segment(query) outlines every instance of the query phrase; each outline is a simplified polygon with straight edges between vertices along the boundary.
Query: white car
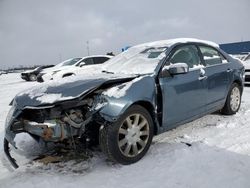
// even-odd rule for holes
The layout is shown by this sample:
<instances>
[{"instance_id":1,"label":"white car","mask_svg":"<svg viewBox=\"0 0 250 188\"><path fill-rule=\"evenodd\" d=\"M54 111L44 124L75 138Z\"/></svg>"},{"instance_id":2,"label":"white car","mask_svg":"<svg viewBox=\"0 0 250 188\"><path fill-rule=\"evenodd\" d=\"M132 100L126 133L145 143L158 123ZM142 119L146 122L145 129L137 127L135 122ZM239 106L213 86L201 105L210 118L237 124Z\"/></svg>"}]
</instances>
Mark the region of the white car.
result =
<instances>
[{"instance_id":1,"label":"white car","mask_svg":"<svg viewBox=\"0 0 250 188\"><path fill-rule=\"evenodd\" d=\"M250 53L242 60L245 68L245 84L250 84Z\"/></svg>"},{"instance_id":2,"label":"white car","mask_svg":"<svg viewBox=\"0 0 250 188\"><path fill-rule=\"evenodd\" d=\"M42 82L50 80L52 80L55 78L62 78L68 76L75 75L80 71L83 69L87 69L97 65L100 64L101 64L108 60L114 56L102 55L95 55L91 56L88 56L80 58L75 58L69 59L63 62L58 64L55 66L51 68L46 69L39 74L37 78L38 83L39 82Z\"/></svg>"}]
</instances>

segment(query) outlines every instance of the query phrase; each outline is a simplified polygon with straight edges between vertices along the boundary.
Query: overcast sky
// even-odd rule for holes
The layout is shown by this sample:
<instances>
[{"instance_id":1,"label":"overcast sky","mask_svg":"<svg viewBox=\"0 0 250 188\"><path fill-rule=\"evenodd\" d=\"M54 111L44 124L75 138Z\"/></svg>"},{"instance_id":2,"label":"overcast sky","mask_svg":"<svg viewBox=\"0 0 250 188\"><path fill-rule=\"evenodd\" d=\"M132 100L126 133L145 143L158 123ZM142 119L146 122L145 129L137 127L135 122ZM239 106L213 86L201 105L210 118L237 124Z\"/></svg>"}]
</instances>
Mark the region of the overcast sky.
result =
<instances>
[{"instance_id":1,"label":"overcast sky","mask_svg":"<svg viewBox=\"0 0 250 188\"><path fill-rule=\"evenodd\" d=\"M150 41L181 37L192 37L202 39L211 40L218 43L224 43L250 40L250 0L156 0L152 1L142 0L42 0L0 0L0 69L22 65L49 64L55 64L62 60L73 57L83 56L87 55L86 41L89 41L90 54L105 54L110 51L119 53L122 47Z\"/></svg>"}]
</instances>

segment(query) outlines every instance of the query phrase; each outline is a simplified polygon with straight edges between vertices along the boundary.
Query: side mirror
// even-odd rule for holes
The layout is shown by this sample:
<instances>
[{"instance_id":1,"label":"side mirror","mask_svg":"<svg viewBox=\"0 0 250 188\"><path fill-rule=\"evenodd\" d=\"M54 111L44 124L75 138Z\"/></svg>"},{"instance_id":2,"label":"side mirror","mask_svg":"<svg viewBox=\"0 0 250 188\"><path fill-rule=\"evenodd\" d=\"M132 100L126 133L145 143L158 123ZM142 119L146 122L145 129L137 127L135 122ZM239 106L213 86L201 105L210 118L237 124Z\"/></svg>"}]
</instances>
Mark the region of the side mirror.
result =
<instances>
[{"instance_id":1,"label":"side mirror","mask_svg":"<svg viewBox=\"0 0 250 188\"><path fill-rule=\"evenodd\" d=\"M176 63L169 66L169 72L171 75L184 74L188 72L189 70L189 68L187 64L185 63Z\"/></svg>"},{"instance_id":2,"label":"side mirror","mask_svg":"<svg viewBox=\"0 0 250 188\"><path fill-rule=\"evenodd\" d=\"M83 62L82 62L78 65L81 67L85 65L87 63Z\"/></svg>"}]
</instances>

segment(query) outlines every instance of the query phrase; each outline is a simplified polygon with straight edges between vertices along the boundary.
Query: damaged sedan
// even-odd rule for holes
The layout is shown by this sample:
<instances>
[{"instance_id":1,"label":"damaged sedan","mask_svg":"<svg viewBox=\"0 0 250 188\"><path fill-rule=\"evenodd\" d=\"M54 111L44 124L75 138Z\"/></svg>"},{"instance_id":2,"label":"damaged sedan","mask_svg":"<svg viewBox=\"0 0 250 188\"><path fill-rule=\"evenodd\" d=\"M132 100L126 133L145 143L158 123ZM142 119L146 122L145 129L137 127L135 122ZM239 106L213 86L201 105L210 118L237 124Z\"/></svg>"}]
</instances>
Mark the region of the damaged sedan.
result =
<instances>
[{"instance_id":1,"label":"damaged sedan","mask_svg":"<svg viewBox=\"0 0 250 188\"><path fill-rule=\"evenodd\" d=\"M180 125L216 111L229 115L235 114L239 110L243 88L244 67L238 60L234 59L220 49L216 43L194 39L173 39L142 44L132 47L103 64L101 73L88 73L84 76L71 78L57 82L53 81L43 84L20 93L13 99L6 123L4 146L5 153L12 165L17 169L18 166L10 151L10 145L16 148L15 135L25 132L29 134L38 141L66 144L70 142L74 148L77 143L93 142L100 145L107 158L115 162L127 165L138 161L146 154L152 141L153 136L174 128Z\"/></svg>"}]
</instances>

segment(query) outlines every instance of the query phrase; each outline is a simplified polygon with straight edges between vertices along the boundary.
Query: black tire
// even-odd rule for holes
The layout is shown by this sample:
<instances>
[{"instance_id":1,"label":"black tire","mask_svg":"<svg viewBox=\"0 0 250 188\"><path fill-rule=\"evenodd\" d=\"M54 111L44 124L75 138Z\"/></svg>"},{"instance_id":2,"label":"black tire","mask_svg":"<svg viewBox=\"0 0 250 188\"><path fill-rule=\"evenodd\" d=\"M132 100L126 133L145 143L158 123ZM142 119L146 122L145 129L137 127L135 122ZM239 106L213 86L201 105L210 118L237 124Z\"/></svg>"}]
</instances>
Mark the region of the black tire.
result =
<instances>
[{"instance_id":1,"label":"black tire","mask_svg":"<svg viewBox=\"0 0 250 188\"><path fill-rule=\"evenodd\" d=\"M37 80L37 76L35 74L31 74L29 77L29 80L32 81L36 81Z\"/></svg>"},{"instance_id":2,"label":"black tire","mask_svg":"<svg viewBox=\"0 0 250 188\"><path fill-rule=\"evenodd\" d=\"M107 156L109 160L125 165L129 165L138 161L145 155L149 148L151 144L153 136L154 128L153 121L151 116L147 110L141 106L137 105L134 105L129 108L126 111L117 121L109 125L104 125L106 126L101 127L99 137L99 142L101 146L102 150ZM119 144L122 140L121 135L123 135L119 132L125 124L124 122L129 118L130 121L132 117L137 117L139 115L137 122L137 126L135 126L135 120L129 122L139 130L139 135L140 135L138 140L144 140L144 145L143 147L139 141L132 144L128 142L123 146L127 148L129 144L131 147L127 156L125 155L126 149L123 152ZM131 133L129 138L133 139L138 136L137 133ZM148 135L144 137L141 133L145 131L142 129L145 129ZM134 148L136 146L138 154L129 154L134 152ZM124 140L129 134L129 127L127 130L128 135L124 136ZM139 126L145 123L144 127L139 129ZM144 122L147 121L147 123Z\"/></svg>"},{"instance_id":3,"label":"black tire","mask_svg":"<svg viewBox=\"0 0 250 188\"><path fill-rule=\"evenodd\" d=\"M235 83L234 82L231 86L230 90L229 90L225 104L221 111L223 115L224 114L227 115L231 115L235 114L239 110L241 102L242 90L239 85L240 84ZM233 92L235 91L239 92L238 99L234 99L233 98ZM232 105L233 101L234 100L236 100L235 103L237 100L238 104L239 105L234 106Z\"/></svg>"}]
</instances>

